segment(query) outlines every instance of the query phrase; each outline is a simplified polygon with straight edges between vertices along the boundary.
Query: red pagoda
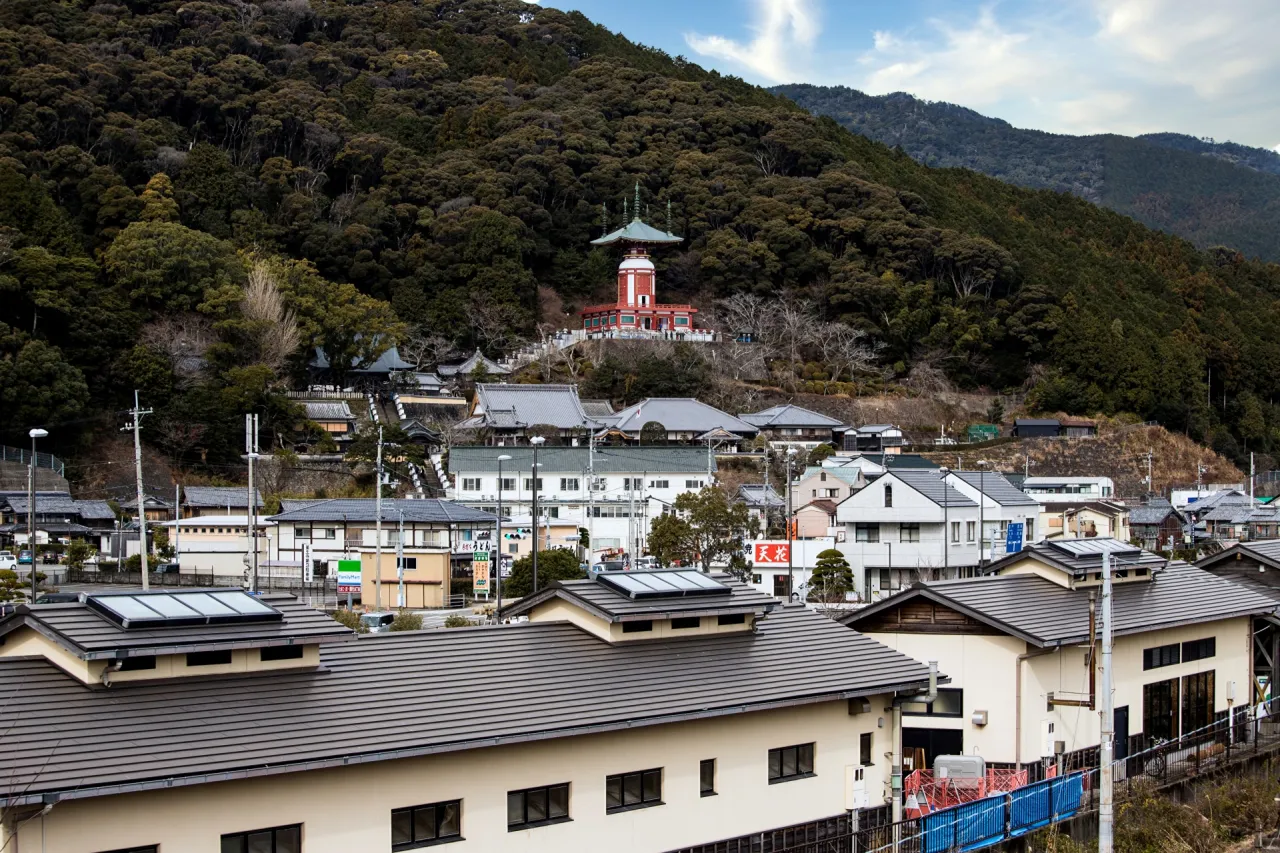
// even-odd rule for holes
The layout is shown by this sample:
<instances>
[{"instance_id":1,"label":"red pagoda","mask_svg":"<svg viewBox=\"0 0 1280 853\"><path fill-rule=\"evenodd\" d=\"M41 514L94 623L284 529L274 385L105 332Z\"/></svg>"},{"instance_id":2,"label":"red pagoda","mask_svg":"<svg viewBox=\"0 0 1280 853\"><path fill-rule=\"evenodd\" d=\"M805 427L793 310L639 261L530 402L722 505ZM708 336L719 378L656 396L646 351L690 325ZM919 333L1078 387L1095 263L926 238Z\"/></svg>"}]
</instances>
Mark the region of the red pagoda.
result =
<instances>
[{"instance_id":1,"label":"red pagoda","mask_svg":"<svg viewBox=\"0 0 1280 853\"><path fill-rule=\"evenodd\" d=\"M618 333L686 335L693 332L695 308L686 304L661 304L656 301L655 282L655 268L649 256L648 246L679 243L683 238L670 233L670 223L667 231L662 231L643 222L640 217L639 188L637 183L634 217L623 227L590 242L600 246L620 243L625 246L624 257L618 268L617 299L615 303L590 306L582 309L583 328L589 335Z\"/></svg>"}]
</instances>

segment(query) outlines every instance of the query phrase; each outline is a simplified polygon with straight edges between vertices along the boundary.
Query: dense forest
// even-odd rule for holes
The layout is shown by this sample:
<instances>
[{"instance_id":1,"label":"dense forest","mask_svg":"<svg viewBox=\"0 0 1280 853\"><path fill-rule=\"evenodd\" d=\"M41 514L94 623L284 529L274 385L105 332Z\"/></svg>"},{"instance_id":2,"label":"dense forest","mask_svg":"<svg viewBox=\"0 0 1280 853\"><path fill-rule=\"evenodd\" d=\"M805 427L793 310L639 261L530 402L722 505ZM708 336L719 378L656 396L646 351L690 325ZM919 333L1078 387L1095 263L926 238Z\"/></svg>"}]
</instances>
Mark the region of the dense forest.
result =
<instances>
[{"instance_id":1,"label":"dense forest","mask_svg":"<svg viewBox=\"0 0 1280 853\"><path fill-rule=\"evenodd\" d=\"M29 425L46 424L65 453L131 403L134 387L154 409L148 438L176 459L233 459L241 413L257 409L277 445L306 424L278 391L297 377L315 347L336 363L359 362L411 329L493 347L493 322L531 336L554 303L570 308L609 293L617 256L587 243L617 219L637 180L651 220L661 223L669 202L682 244L658 254L663 299L690 299L711 317L722 300L741 295L809 300L823 322L848 324L874 342L882 373L909 391L911 375L924 365L962 387L1027 390L1030 405L1049 411L1131 412L1203 438L1232 454L1276 443L1280 269L1225 250L1205 252L1070 195L1021 189L969 171L933 169L760 89L629 42L580 17L509 0L119 0L115 2L6 0L0 13L0 440L18 444Z\"/></svg>"},{"instance_id":2,"label":"dense forest","mask_svg":"<svg viewBox=\"0 0 1280 853\"><path fill-rule=\"evenodd\" d=\"M1131 138L1117 135L1071 136L1015 128L1005 122L950 103L923 101L903 92L874 97L849 88L791 85L772 88L813 112L831 117L850 130L904 151L927 166L968 168L1024 187L1070 192L1208 248L1224 244L1251 256L1280 262L1280 155L1273 151L1167 133Z\"/></svg>"}]
</instances>

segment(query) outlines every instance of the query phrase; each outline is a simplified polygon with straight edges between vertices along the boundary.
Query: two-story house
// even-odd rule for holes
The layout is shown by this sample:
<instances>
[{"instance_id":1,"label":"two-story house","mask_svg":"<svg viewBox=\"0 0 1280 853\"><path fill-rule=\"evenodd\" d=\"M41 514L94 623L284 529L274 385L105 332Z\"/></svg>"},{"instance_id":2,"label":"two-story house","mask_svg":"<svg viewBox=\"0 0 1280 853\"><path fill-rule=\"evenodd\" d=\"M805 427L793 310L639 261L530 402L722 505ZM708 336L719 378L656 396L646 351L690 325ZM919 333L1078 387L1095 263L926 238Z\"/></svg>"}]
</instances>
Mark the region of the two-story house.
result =
<instances>
[{"instance_id":1,"label":"two-story house","mask_svg":"<svg viewBox=\"0 0 1280 853\"><path fill-rule=\"evenodd\" d=\"M673 446L564 447L546 445L538 451L538 475L533 472L534 452L532 447L454 446L448 458L449 496L458 503L497 514L500 493L504 517L532 516L534 491L538 493L539 517L574 523L587 530L592 552L621 551L635 555L643 554L651 521L668 510L680 493L699 490L712 484L716 467L715 457L705 447Z\"/></svg>"},{"instance_id":2,"label":"two-story house","mask_svg":"<svg viewBox=\"0 0 1280 853\"><path fill-rule=\"evenodd\" d=\"M828 500L838 503L866 486L869 479L860 466L831 467L822 465L807 467L798 477L792 488L791 497L793 510L814 500Z\"/></svg>"},{"instance_id":3,"label":"two-story house","mask_svg":"<svg viewBox=\"0 0 1280 853\"><path fill-rule=\"evenodd\" d=\"M1169 501L1160 497L1153 497L1145 504L1131 509L1129 515L1129 524L1132 537L1146 550L1162 551L1181 546L1184 535L1185 519L1179 511L1175 509Z\"/></svg>"},{"instance_id":4,"label":"two-story house","mask_svg":"<svg viewBox=\"0 0 1280 853\"><path fill-rule=\"evenodd\" d=\"M878 454L898 454L906 442L902 430L897 426L890 424L870 424L858 427L851 427L843 430L840 447L844 451Z\"/></svg>"},{"instance_id":5,"label":"two-story house","mask_svg":"<svg viewBox=\"0 0 1280 853\"><path fill-rule=\"evenodd\" d=\"M978 471L953 471L946 475L946 482L962 494L980 504L978 525L981 562L986 563L1008 555L1010 525L1021 525L1021 534L1014 541L1023 543L1036 541L1036 526L1041 507L1039 503L1014 486L998 472ZM969 532L966 526L964 537L968 540Z\"/></svg>"},{"instance_id":6,"label":"two-story house","mask_svg":"<svg viewBox=\"0 0 1280 853\"><path fill-rule=\"evenodd\" d=\"M847 529L842 550L855 570L855 580L862 580L861 592L868 599L882 596L921 580L947 578L976 573L978 565L977 525L979 518L978 504L944 480L946 469L937 470L890 470L837 505L836 520Z\"/></svg>"},{"instance_id":7,"label":"two-story house","mask_svg":"<svg viewBox=\"0 0 1280 853\"><path fill-rule=\"evenodd\" d=\"M774 406L758 412L739 414L740 419L758 428L774 448L788 449L793 447L806 452L822 444L833 444L836 430L844 426L839 420L792 404Z\"/></svg>"}]
</instances>

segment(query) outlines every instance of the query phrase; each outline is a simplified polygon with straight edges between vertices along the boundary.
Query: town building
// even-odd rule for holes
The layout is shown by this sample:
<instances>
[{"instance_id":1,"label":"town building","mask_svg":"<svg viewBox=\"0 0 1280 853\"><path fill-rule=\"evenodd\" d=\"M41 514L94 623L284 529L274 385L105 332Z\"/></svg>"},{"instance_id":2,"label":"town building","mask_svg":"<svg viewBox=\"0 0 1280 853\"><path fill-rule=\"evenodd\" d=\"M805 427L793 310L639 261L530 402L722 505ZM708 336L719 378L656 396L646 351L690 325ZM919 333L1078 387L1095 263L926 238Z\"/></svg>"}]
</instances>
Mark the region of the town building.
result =
<instances>
[{"instance_id":1,"label":"town building","mask_svg":"<svg viewBox=\"0 0 1280 853\"><path fill-rule=\"evenodd\" d=\"M761 434L769 440L772 447L785 449L792 448L807 452L822 444L835 444L835 431L844 427L840 420L791 404L772 406L759 412L739 414L739 418L759 429Z\"/></svg>"},{"instance_id":2,"label":"town building","mask_svg":"<svg viewBox=\"0 0 1280 853\"><path fill-rule=\"evenodd\" d=\"M511 369L487 357L478 349L467 358L436 365L436 372L444 381L456 386L464 386L469 385L473 377L488 378L496 378L510 375Z\"/></svg>"},{"instance_id":3,"label":"town building","mask_svg":"<svg viewBox=\"0 0 1280 853\"><path fill-rule=\"evenodd\" d=\"M899 454L905 442L903 431L898 427L890 424L872 424L835 431L841 434L839 449L852 452L879 454Z\"/></svg>"},{"instance_id":4,"label":"town building","mask_svg":"<svg viewBox=\"0 0 1280 853\"><path fill-rule=\"evenodd\" d=\"M638 188L632 220L620 228L590 242L595 246L623 245L625 254L618 268L616 300L610 303L589 306L581 310L584 332L590 337L649 337L658 336L679 339L689 336L694 330L697 309L687 304L662 304L657 301L655 267L649 255L650 247L678 244L683 238L651 226L641 221Z\"/></svg>"},{"instance_id":5,"label":"town building","mask_svg":"<svg viewBox=\"0 0 1280 853\"><path fill-rule=\"evenodd\" d=\"M1042 503L1074 502L1107 499L1114 496L1114 482L1110 477L1088 476L1030 476L1023 479L1021 486L1022 490Z\"/></svg>"},{"instance_id":6,"label":"town building","mask_svg":"<svg viewBox=\"0 0 1280 853\"><path fill-rule=\"evenodd\" d=\"M173 562L178 563L180 574L243 579L247 574L250 545L248 533L249 522L246 514L232 515L205 515L163 523L158 526L167 530L169 545L175 548ZM270 545L269 531L275 523L259 517L255 525L258 532L255 540L260 566L269 560Z\"/></svg>"},{"instance_id":7,"label":"town building","mask_svg":"<svg viewBox=\"0 0 1280 853\"><path fill-rule=\"evenodd\" d=\"M760 539L746 542L746 556L750 571L749 579L753 587L782 601L806 601L809 593L809 582L819 554L838 546L834 536L810 539Z\"/></svg>"},{"instance_id":8,"label":"town building","mask_svg":"<svg viewBox=\"0 0 1280 853\"><path fill-rule=\"evenodd\" d=\"M174 516L174 505L170 500L151 494L144 494L143 506L146 520L153 523L172 520ZM129 518L137 519L137 500L136 495L129 499L121 501L118 504L123 515Z\"/></svg>"},{"instance_id":9,"label":"town building","mask_svg":"<svg viewBox=\"0 0 1280 853\"><path fill-rule=\"evenodd\" d=\"M30 534L30 516L34 514L36 545L66 545L73 541L82 541L98 546L103 536L109 535L116 525L116 514L105 500L76 500L67 492L36 492L34 513L30 509L30 496L27 491L17 492L0 492L0 543L12 546L27 546Z\"/></svg>"},{"instance_id":10,"label":"town building","mask_svg":"<svg viewBox=\"0 0 1280 853\"><path fill-rule=\"evenodd\" d=\"M817 538L843 536L845 531L837 526L836 517L837 505L834 500L827 498L814 499L793 512L795 539L813 539Z\"/></svg>"},{"instance_id":11,"label":"town building","mask_svg":"<svg viewBox=\"0 0 1280 853\"><path fill-rule=\"evenodd\" d=\"M583 409L576 386L563 384L531 385L478 383L476 387L469 417L457 425L460 430L474 431L483 443L498 446L526 445L530 437L541 434L552 443L576 446L587 443L589 435L603 428L604 424L588 416Z\"/></svg>"},{"instance_id":12,"label":"town building","mask_svg":"<svg viewBox=\"0 0 1280 853\"><path fill-rule=\"evenodd\" d=\"M751 424L693 398L648 398L607 418L602 418L607 427L597 436L605 440L616 437L630 443L666 441L672 443L697 444L712 444L721 451L738 449L743 443L755 437L759 430ZM661 426L663 435L642 437L643 428L650 423Z\"/></svg>"},{"instance_id":13,"label":"town building","mask_svg":"<svg viewBox=\"0 0 1280 853\"><path fill-rule=\"evenodd\" d=\"M792 488L791 497L794 506L798 506L813 500L821 499L830 500L838 503L866 486L869 479L864 466L852 465L833 467L824 464L817 466L808 466L798 477ZM884 468L871 463L877 470L869 476L877 476L884 472Z\"/></svg>"},{"instance_id":14,"label":"town building","mask_svg":"<svg viewBox=\"0 0 1280 853\"><path fill-rule=\"evenodd\" d=\"M867 600L878 598L922 580L950 578L977 573L979 504L943 480L943 472L906 469L887 472L837 505L837 522L846 528L842 549L854 568L860 591Z\"/></svg>"},{"instance_id":15,"label":"town building","mask_svg":"<svg viewBox=\"0 0 1280 853\"><path fill-rule=\"evenodd\" d=\"M1129 512L1129 524L1131 536L1141 548L1152 551L1163 551L1183 546L1186 519L1167 499L1152 496L1145 505L1131 508Z\"/></svg>"},{"instance_id":16,"label":"town building","mask_svg":"<svg viewBox=\"0 0 1280 853\"><path fill-rule=\"evenodd\" d=\"M248 489L243 487L184 486L182 490L181 518L189 518L210 515L233 515L237 509L241 513L248 514ZM260 511L264 505L260 492L256 488L254 493L256 508Z\"/></svg>"},{"instance_id":17,"label":"town building","mask_svg":"<svg viewBox=\"0 0 1280 853\"><path fill-rule=\"evenodd\" d=\"M1095 711L1099 683L1087 662L1097 659L1096 611L1103 550L1110 550L1113 569L1115 754L1118 759L1146 748L1158 737L1175 742L1250 701L1251 633L1254 616L1273 613L1278 603L1246 587L1118 541L1103 539L1041 542L992 565L992 577L921 583L847 616L842 622L908 655L927 653L950 679L933 705L903 707L903 753L920 750L928 767L937 755L976 754L997 767L1031 768L1037 775L1061 753L1066 768L1088 765L1099 742L1099 716Z\"/></svg>"},{"instance_id":18,"label":"town building","mask_svg":"<svg viewBox=\"0 0 1280 853\"><path fill-rule=\"evenodd\" d=\"M1074 539L1100 537L1129 541L1131 537L1129 523L1130 507L1117 501L1105 500L1077 500L1042 503L1038 521L1040 539Z\"/></svg>"},{"instance_id":19,"label":"town building","mask_svg":"<svg viewBox=\"0 0 1280 853\"><path fill-rule=\"evenodd\" d=\"M786 512L785 500L769 485L748 483L738 486L737 501L747 507L750 518L758 523L762 532L767 531L771 522L775 520L781 521Z\"/></svg>"},{"instance_id":20,"label":"town building","mask_svg":"<svg viewBox=\"0 0 1280 853\"><path fill-rule=\"evenodd\" d=\"M18 748L0 787L0 844L21 851L257 851L323 853L409 849L455 841L461 850L579 851L607 847L620 853L649 853L720 844L716 849L744 849L751 836L786 827L807 835L885 822L899 732L883 709L926 692L936 680L923 665L801 606L786 607L726 577L676 572L616 573L617 581L556 584L507 611L530 621L487 628L357 635L282 595L254 598L239 591L192 590L88 596L82 603L20 607L0 624L0 680L24 686L0 708L0 725Z\"/></svg>"},{"instance_id":21,"label":"town building","mask_svg":"<svg viewBox=\"0 0 1280 853\"><path fill-rule=\"evenodd\" d=\"M1041 419L1025 418L1015 420L1011 434L1018 438L1056 438L1061 435L1062 425L1058 419Z\"/></svg>"},{"instance_id":22,"label":"town building","mask_svg":"<svg viewBox=\"0 0 1280 853\"><path fill-rule=\"evenodd\" d=\"M308 401L303 404L306 418L326 433L337 443L349 442L356 434L356 419L347 401Z\"/></svg>"},{"instance_id":23,"label":"town building","mask_svg":"<svg viewBox=\"0 0 1280 853\"><path fill-rule=\"evenodd\" d=\"M1204 484L1193 488L1171 489L1170 494L1170 500L1174 507L1184 512L1190 505L1201 502L1223 492L1233 492L1242 495L1248 495L1244 483L1235 483L1233 484Z\"/></svg>"},{"instance_id":24,"label":"town building","mask_svg":"<svg viewBox=\"0 0 1280 853\"><path fill-rule=\"evenodd\" d=\"M945 481L957 491L980 504L978 524L980 553L979 560L984 564L1020 550L1024 543L1036 541L1038 516L1042 510L1039 503L1010 483L999 472L981 470L977 471L952 471L945 476ZM969 533L967 526L962 535L967 540ZM1010 526L1014 526L1014 536L1010 536Z\"/></svg>"},{"instance_id":25,"label":"town building","mask_svg":"<svg viewBox=\"0 0 1280 853\"><path fill-rule=\"evenodd\" d=\"M642 555L652 520L668 511L680 493L699 490L712 484L716 468L715 456L704 447L668 446L575 447L543 446L538 452L539 517L587 528L592 553L621 551L633 555ZM498 509L500 456L511 457L501 463L502 512L510 518L531 517L535 482L532 447L459 446L451 449L448 460L449 496L460 504L497 514Z\"/></svg>"}]
</instances>

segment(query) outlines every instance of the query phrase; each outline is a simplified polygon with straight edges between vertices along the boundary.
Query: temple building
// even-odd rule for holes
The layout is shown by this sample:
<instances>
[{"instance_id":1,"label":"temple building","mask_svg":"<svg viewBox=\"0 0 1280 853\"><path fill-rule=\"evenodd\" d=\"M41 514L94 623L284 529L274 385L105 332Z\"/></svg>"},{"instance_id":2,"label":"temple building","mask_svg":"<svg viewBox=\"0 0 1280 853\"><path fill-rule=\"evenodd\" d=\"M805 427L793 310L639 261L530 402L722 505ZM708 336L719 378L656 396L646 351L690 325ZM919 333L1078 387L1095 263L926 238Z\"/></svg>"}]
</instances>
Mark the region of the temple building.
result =
<instances>
[{"instance_id":1,"label":"temple building","mask_svg":"<svg viewBox=\"0 0 1280 853\"><path fill-rule=\"evenodd\" d=\"M592 245L603 246L619 243L625 247L625 253L618 270L617 298L615 303L589 306L582 310L583 328L588 334L621 333L686 335L694 330L694 319L697 309L687 304L661 304L656 301L655 268L649 256L649 246L679 243L684 239L671 233L668 221L668 231L662 231L643 222L640 217L639 190L637 185L634 217L623 227L592 241Z\"/></svg>"}]
</instances>

